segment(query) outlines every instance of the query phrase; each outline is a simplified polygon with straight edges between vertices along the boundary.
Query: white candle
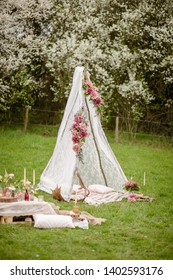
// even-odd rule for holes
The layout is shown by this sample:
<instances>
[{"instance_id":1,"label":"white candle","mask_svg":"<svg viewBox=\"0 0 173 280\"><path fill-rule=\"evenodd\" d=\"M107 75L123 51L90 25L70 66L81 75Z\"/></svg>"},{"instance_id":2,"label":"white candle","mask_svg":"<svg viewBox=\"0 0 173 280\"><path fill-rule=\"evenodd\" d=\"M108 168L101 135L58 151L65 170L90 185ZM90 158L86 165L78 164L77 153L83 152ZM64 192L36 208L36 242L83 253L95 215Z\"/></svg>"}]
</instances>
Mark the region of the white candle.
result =
<instances>
[{"instance_id":1,"label":"white candle","mask_svg":"<svg viewBox=\"0 0 173 280\"><path fill-rule=\"evenodd\" d=\"M26 168L24 168L24 186L26 186Z\"/></svg>"},{"instance_id":2,"label":"white candle","mask_svg":"<svg viewBox=\"0 0 173 280\"><path fill-rule=\"evenodd\" d=\"M33 186L35 186L35 170L33 170Z\"/></svg>"},{"instance_id":3,"label":"white candle","mask_svg":"<svg viewBox=\"0 0 173 280\"><path fill-rule=\"evenodd\" d=\"M145 187L146 181L146 173L144 171L144 180L143 184Z\"/></svg>"},{"instance_id":4,"label":"white candle","mask_svg":"<svg viewBox=\"0 0 173 280\"><path fill-rule=\"evenodd\" d=\"M75 204L77 204L77 192L76 190L75 197Z\"/></svg>"}]
</instances>

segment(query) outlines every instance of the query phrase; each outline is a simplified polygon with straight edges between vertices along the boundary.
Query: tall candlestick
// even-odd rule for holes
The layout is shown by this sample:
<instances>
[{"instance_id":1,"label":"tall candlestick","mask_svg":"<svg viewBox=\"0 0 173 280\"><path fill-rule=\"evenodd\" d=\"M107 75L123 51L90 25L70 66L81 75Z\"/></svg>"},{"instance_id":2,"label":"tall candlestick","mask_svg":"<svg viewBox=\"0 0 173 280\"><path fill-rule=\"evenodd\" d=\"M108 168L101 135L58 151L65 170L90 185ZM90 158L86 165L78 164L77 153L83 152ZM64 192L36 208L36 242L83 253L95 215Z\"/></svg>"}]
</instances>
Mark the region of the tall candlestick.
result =
<instances>
[{"instance_id":1,"label":"tall candlestick","mask_svg":"<svg viewBox=\"0 0 173 280\"><path fill-rule=\"evenodd\" d=\"M144 171L144 179L143 184L145 187L146 181L146 173Z\"/></svg>"},{"instance_id":2,"label":"tall candlestick","mask_svg":"<svg viewBox=\"0 0 173 280\"><path fill-rule=\"evenodd\" d=\"M33 186L35 186L35 170L33 170Z\"/></svg>"},{"instance_id":3,"label":"tall candlestick","mask_svg":"<svg viewBox=\"0 0 173 280\"><path fill-rule=\"evenodd\" d=\"M26 168L24 168L24 186L26 186Z\"/></svg>"},{"instance_id":4,"label":"tall candlestick","mask_svg":"<svg viewBox=\"0 0 173 280\"><path fill-rule=\"evenodd\" d=\"M77 204L77 192L76 190L75 197L75 204Z\"/></svg>"}]
</instances>

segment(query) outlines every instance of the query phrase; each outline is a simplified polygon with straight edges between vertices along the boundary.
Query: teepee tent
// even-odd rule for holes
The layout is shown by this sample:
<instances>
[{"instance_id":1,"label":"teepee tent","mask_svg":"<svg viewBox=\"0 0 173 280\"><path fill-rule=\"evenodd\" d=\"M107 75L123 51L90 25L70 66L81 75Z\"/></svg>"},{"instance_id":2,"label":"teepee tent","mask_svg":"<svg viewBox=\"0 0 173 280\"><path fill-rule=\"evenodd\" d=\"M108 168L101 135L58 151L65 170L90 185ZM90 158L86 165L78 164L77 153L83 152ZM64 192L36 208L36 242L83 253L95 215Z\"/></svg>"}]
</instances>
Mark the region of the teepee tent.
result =
<instances>
[{"instance_id":1,"label":"teepee tent","mask_svg":"<svg viewBox=\"0 0 173 280\"><path fill-rule=\"evenodd\" d=\"M57 186L61 188L61 194L66 201L69 201L74 184L78 184L78 178L75 171L79 171L82 179L86 186L94 184L98 184L110 187L119 192L123 192L123 186L127 179L109 144L103 131L98 113L97 108L90 99L90 96L86 96L84 93L83 85L86 73L84 67L76 67L73 78L72 86L63 117L58 133L57 140L52 156L41 176L40 180L39 189L49 193L51 193ZM72 139L72 128L74 124L74 119L80 111L81 112L86 121L87 127L87 136L82 144L82 160L76 153L74 147L74 139ZM87 71L87 77L89 77L89 73Z\"/></svg>"}]
</instances>

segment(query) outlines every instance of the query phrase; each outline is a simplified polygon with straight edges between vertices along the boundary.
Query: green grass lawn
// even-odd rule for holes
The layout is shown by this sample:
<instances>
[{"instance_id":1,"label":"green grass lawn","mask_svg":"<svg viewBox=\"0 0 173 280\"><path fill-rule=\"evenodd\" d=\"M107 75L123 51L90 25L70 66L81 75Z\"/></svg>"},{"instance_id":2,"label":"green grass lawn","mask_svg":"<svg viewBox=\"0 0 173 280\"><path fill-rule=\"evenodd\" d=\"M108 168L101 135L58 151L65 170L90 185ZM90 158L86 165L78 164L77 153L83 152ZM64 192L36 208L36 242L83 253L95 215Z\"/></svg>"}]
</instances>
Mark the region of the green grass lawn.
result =
<instances>
[{"instance_id":1,"label":"green grass lawn","mask_svg":"<svg viewBox=\"0 0 173 280\"><path fill-rule=\"evenodd\" d=\"M86 211L97 217L105 218L106 222L96 226L90 225L88 230L63 228L57 229L37 229L32 226L24 225L20 225L0 224L0 259L3 260L68 260L122 260L172 260L173 256L173 188L172 178L173 156L173 150L165 145L157 145L157 143L149 145L144 141L137 141L133 143L114 144L113 134L108 133L108 139L113 150L127 177L132 177L140 184L142 193L155 198L154 202L139 202L131 203L126 200L119 202L111 203L95 207L80 202L80 207L82 211ZM23 178L23 168L27 167L27 175L28 179L32 180L32 170L35 169L37 182L53 151L56 140L56 136L50 136L52 132L41 133L34 129L25 134L19 130L6 130L0 129L0 174L3 175L5 168L9 173L14 172L17 180ZM72 210L73 203L58 202L52 199L51 195L43 193L40 190L39 194L43 194L46 201L54 202L62 209ZM146 171L146 185L143 187L143 175Z\"/></svg>"}]
</instances>

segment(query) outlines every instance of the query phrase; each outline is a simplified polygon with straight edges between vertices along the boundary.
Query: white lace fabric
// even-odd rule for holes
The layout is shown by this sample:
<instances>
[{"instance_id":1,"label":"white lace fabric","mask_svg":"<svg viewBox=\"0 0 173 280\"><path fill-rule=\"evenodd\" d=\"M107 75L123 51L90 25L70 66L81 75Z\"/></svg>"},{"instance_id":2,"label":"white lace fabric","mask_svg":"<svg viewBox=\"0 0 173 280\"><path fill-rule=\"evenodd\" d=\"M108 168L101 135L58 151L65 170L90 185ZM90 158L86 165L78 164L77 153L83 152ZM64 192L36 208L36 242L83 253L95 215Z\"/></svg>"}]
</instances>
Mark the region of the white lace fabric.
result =
<instances>
[{"instance_id":1,"label":"white lace fabric","mask_svg":"<svg viewBox=\"0 0 173 280\"><path fill-rule=\"evenodd\" d=\"M54 209L52 207L48 202L27 201L19 201L21 202L0 203L0 216L6 217L7 216L24 216L38 214L48 214L55 215L56 213Z\"/></svg>"},{"instance_id":2,"label":"white lace fabric","mask_svg":"<svg viewBox=\"0 0 173 280\"><path fill-rule=\"evenodd\" d=\"M127 179L119 163L111 149L103 130L101 124L97 111L92 102L89 101L89 98L84 96L82 85L84 77L84 67L76 67L73 78L73 81L71 90L65 110L61 125L58 132L57 141L51 158L41 176L40 181L39 188L49 193L57 187L61 187L61 193L65 200L69 201L74 183L79 183L75 173L76 168L78 169L85 185L98 184L102 184L110 187L119 192L123 192L123 186ZM71 131L71 127L74 119L74 115L78 112L83 106L84 113L88 120L88 127L89 137L87 137L86 141L83 145L82 149L83 153L83 163L77 158L75 153L72 148L73 147Z\"/></svg>"}]
</instances>

